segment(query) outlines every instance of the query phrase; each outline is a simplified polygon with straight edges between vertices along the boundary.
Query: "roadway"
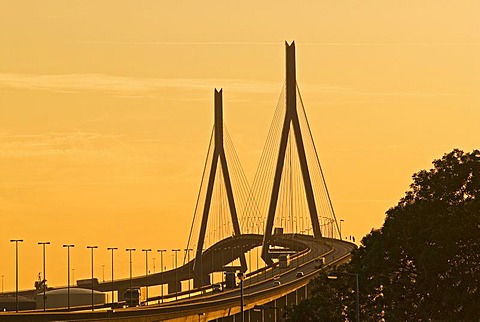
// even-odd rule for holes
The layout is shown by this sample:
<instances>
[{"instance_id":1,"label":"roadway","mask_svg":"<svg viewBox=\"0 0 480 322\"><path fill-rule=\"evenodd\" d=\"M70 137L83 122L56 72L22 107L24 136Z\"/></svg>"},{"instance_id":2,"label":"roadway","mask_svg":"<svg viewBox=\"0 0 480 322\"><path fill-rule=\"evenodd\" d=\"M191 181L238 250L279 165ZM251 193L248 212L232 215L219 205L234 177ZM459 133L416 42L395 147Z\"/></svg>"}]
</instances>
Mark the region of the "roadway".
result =
<instances>
[{"instance_id":1,"label":"roadway","mask_svg":"<svg viewBox=\"0 0 480 322\"><path fill-rule=\"evenodd\" d=\"M176 301L166 302L162 304L155 303L150 305L133 308L108 309L92 311L74 312L47 312L22 312L17 314L8 312L0 313L0 321L7 321L87 321L140 321L145 322L165 320L200 321L208 321L240 312L240 288L215 293L205 287L201 289L193 289L189 297L180 298ZM356 246L348 242L325 238L319 241L310 236L296 235L294 239L298 243L304 244L305 248L294 256L288 269L278 267L278 265L248 275L244 282L244 310L252 309L256 305L262 305L304 286L319 273L319 269L314 267L319 264L313 259L325 257L325 266L331 266L348 260L351 252ZM303 277L297 278L297 272L303 272ZM272 285L274 280L281 283L276 286ZM184 296L187 292L181 292Z\"/></svg>"}]
</instances>

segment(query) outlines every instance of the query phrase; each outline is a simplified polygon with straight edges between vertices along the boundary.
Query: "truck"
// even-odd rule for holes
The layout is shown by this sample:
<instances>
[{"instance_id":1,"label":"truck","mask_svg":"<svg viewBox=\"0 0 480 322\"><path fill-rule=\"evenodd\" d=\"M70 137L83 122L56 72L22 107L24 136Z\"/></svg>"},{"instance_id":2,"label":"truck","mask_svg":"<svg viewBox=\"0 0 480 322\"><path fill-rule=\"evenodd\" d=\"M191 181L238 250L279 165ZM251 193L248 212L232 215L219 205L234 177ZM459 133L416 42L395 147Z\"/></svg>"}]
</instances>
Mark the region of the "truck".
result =
<instances>
[{"instance_id":1,"label":"truck","mask_svg":"<svg viewBox=\"0 0 480 322\"><path fill-rule=\"evenodd\" d=\"M225 288L228 289L232 289L236 287L236 279L235 272L225 272Z\"/></svg>"},{"instance_id":2,"label":"truck","mask_svg":"<svg viewBox=\"0 0 480 322\"><path fill-rule=\"evenodd\" d=\"M140 305L140 301L141 293L140 287L131 287L133 288L128 288L124 293L124 298L126 303L128 307L135 307Z\"/></svg>"},{"instance_id":3,"label":"truck","mask_svg":"<svg viewBox=\"0 0 480 322\"><path fill-rule=\"evenodd\" d=\"M282 268L287 268L290 264L290 256L287 254L282 254L278 256L279 262L279 267Z\"/></svg>"}]
</instances>

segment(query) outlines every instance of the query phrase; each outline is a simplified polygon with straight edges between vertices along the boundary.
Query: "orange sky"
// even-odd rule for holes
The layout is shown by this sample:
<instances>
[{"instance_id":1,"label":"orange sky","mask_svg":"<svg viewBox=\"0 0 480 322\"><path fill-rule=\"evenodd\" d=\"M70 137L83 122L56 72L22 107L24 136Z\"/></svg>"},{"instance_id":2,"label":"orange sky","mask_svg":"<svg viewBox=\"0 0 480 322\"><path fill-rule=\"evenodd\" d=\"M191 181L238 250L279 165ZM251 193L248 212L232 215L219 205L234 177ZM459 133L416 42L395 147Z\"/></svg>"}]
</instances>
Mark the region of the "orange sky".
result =
<instances>
[{"instance_id":1,"label":"orange sky","mask_svg":"<svg viewBox=\"0 0 480 322\"><path fill-rule=\"evenodd\" d=\"M430 167L432 160L457 147L468 151L479 147L480 104L480 1L469 1L315 1L193 1L63 1L1 1L0 5L0 274L5 276L5 290L14 290L14 248L9 239L22 237L20 288L30 288L42 266L38 241L51 240L47 255L49 285L65 285L66 253L62 243L75 243L71 256L76 278L89 278L88 244L96 244L96 274L101 276L101 264L109 269L110 257L105 247L116 246L122 249L116 254L117 277L128 277L128 258L124 248L184 248L189 231L213 119L213 88L224 88L224 118L248 177L252 181L284 79L284 40L297 41L297 78L337 216L344 219L343 234L360 237L382 224L385 211L394 205L408 188L413 172ZM144 273L144 255L136 252L134 274ZM166 255L167 266L171 265L170 254Z\"/></svg>"}]
</instances>

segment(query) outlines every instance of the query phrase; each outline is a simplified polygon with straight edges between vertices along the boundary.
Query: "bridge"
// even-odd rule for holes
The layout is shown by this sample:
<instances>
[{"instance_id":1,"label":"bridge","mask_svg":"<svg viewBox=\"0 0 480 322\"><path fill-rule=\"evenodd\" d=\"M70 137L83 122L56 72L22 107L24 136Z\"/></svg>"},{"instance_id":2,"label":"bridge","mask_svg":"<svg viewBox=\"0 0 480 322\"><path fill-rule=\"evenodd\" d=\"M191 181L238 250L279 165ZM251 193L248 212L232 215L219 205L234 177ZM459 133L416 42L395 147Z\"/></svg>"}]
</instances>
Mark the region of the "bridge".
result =
<instances>
[{"instance_id":1,"label":"bridge","mask_svg":"<svg viewBox=\"0 0 480 322\"><path fill-rule=\"evenodd\" d=\"M90 309L90 307L37 311L1 312L1 321L115 321L279 321L286 307L295 304L309 296L308 282L322 269L348 261L355 245L342 240L341 235L325 181L296 79L295 46L293 42L286 45L286 78L252 186L248 184L223 119L223 90L214 90L215 119L183 264L170 270L131 278L91 284L96 291L118 293L118 302ZM120 307L125 291L132 285L145 288L162 286L162 295L147 297L139 307ZM226 273L235 274L241 279L232 285L221 281L223 292L213 292L214 275ZM253 269L250 256L254 250L260 251L264 266ZM289 262L279 262L279 257L290 258ZM24 296L32 295L33 291L21 291ZM188 289L182 288L182 280L188 282ZM168 292L163 293L163 285L168 285ZM190 251L195 253L190 259Z\"/></svg>"}]
</instances>

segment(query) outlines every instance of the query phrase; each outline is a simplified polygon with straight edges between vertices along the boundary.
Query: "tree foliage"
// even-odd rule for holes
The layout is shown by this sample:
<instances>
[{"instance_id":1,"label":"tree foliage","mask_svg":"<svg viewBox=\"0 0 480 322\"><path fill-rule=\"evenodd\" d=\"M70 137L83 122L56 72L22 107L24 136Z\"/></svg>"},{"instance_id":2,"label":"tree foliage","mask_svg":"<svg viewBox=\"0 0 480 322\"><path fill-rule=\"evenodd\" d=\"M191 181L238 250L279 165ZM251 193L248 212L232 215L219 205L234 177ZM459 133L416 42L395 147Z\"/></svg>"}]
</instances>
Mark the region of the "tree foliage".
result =
<instances>
[{"instance_id":1,"label":"tree foliage","mask_svg":"<svg viewBox=\"0 0 480 322\"><path fill-rule=\"evenodd\" d=\"M429 170L423 170L413 175L413 184L396 206L388 210L383 227L373 231L362 239L362 246L354 252L351 262L341 269L359 274L360 284L361 319L378 321L384 319L388 321L428 321L432 320L453 321L461 320L465 321L476 320L480 317L480 153L477 149L470 153L465 153L459 150L454 150L433 163L434 167ZM338 310L342 302L330 302L332 295L344 299L349 298L350 286L326 282L324 276L320 276L314 282L318 286L308 304L302 304L289 311L289 318L297 321L308 306L321 307L332 316L338 316ZM353 313L347 310L346 315L340 316L341 320L355 320ZM322 317L314 321L334 321L331 319Z\"/></svg>"}]
</instances>

